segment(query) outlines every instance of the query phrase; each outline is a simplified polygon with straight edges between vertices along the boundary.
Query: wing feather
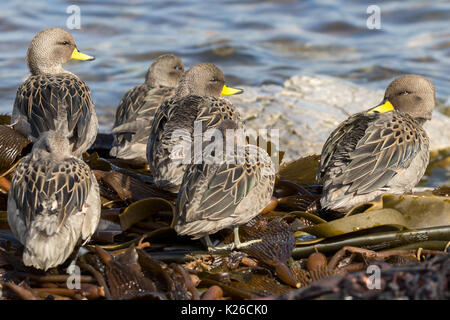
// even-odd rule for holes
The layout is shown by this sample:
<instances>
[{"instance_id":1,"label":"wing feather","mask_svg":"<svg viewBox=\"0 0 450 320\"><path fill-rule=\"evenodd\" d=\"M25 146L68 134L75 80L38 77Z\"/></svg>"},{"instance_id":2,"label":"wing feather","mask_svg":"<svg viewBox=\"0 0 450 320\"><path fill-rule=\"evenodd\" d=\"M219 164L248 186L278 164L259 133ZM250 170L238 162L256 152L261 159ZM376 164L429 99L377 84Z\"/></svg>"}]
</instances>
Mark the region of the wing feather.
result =
<instances>
[{"instance_id":1,"label":"wing feather","mask_svg":"<svg viewBox=\"0 0 450 320\"><path fill-rule=\"evenodd\" d=\"M388 113L370 115L363 113L356 114L340 125L330 136L324 146L317 175L319 179L326 181L331 180L334 186L349 185L347 193L365 194L385 187L389 182L400 170L408 167L414 158L422 143L424 134L414 135L406 134L415 130L421 130L410 116L393 111Z\"/></svg>"},{"instance_id":2,"label":"wing feather","mask_svg":"<svg viewBox=\"0 0 450 320\"><path fill-rule=\"evenodd\" d=\"M25 117L30 126L30 132L22 132L25 136L37 139L44 132L51 130L55 130L57 126L56 121L58 117L63 111L67 113L67 121L69 132L71 135L70 140L73 144L73 150L75 150L89 139L87 133L90 127L91 117L94 107L91 97L90 90L84 82L75 76L68 74L51 75L45 74L30 76L18 89L14 105L15 112Z\"/></svg>"},{"instance_id":3,"label":"wing feather","mask_svg":"<svg viewBox=\"0 0 450 320\"><path fill-rule=\"evenodd\" d=\"M250 172L241 168L247 164L225 164L220 165L206 164L191 166L184 176L178 201L178 209L181 214L181 220L188 222L205 219L208 220L220 220L235 215L235 210L244 197L248 195L258 182L261 176L259 170L251 170ZM204 190L195 208L191 207L189 202L193 200L195 195L200 190Z\"/></svg>"},{"instance_id":4,"label":"wing feather","mask_svg":"<svg viewBox=\"0 0 450 320\"><path fill-rule=\"evenodd\" d=\"M62 225L68 216L83 210L83 206L88 196L91 184L91 176L89 168L85 163L80 160L73 158L69 159L64 163L56 163L51 160L42 160L38 162L30 162L30 156L24 158L16 170L11 183L11 191L21 218L26 223L27 229L38 215L55 216L57 225Z\"/></svg>"},{"instance_id":5,"label":"wing feather","mask_svg":"<svg viewBox=\"0 0 450 320\"><path fill-rule=\"evenodd\" d=\"M128 142L133 141L146 144L153 119L158 109L174 92L174 88L162 87L153 87L146 82L129 90L124 96L119 104L116 113L115 122L112 133L116 134L118 144L122 144Z\"/></svg>"}]
</instances>

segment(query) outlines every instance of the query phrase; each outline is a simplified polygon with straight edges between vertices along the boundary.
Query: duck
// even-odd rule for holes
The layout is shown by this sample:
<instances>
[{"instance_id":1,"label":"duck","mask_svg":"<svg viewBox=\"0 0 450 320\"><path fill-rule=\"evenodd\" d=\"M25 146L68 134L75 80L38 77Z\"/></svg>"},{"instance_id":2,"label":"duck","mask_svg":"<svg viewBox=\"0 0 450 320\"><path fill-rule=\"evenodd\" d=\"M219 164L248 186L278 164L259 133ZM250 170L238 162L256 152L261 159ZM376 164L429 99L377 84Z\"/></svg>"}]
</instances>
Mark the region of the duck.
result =
<instances>
[{"instance_id":1,"label":"duck","mask_svg":"<svg viewBox=\"0 0 450 320\"><path fill-rule=\"evenodd\" d=\"M94 143L98 129L98 122L90 89L86 83L73 73L64 69L62 65L71 60L93 61L95 58L79 51L72 35L62 28L49 28L41 31L32 39L27 52L27 64L31 74L19 87L16 94L11 120L11 124L14 129L34 143L45 131L54 130L57 126L56 120L61 112L61 102L65 102L66 108L66 117L62 121L67 122L68 132L73 154L79 157Z\"/></svg>"},{"instance_id":2,"label":"duck","mask_svg":"<svg viewBox=\"0 0 450 320\"><path fill-rule=\"evenodd\" d=\"M112 147L110 151L110 156L121 159L128 160L134 160L140 163L146 163L146 147L153 118L158 107L167 99L174 94L175 89L184 71L184 65L181 58L173 54L163 54L156 59L149 68L146 75L145 82L129 90L122 98L116 111L115 120L112 131L114 139Z\"/></svg>"},{"instance_id":3,"label":"duck","mask_svg":"<svg viewBox=\"0 0 450 320\"><path fill-rule=\"evenodd\" d=\"M423 127L424 122L431 120L435 104L435 89L433 83L423 76L412 74L407 74L394 79L386 88L383 101L378 105L368 110L353 115L339 125L330 135L323 146L317 173L317 180L323 181L323 193L320 199L321 209L341 215L356 205L374 200L383 193L402 194L411 190L420 180L424 174L429 161L429 154L430 142L427 134Z\"/></svg>"},{"instance_id":4,"label":"duck","mask_svg":"<svg viewBox=\"0 0 450 320\"><path fill-rule=\"evenodd\" d=\"M14 172L8 197L7 208L8 223L13 234L24 246L23 257L24 265L45 271L63 264L83 242L87 242L95 231L99 223L101 208L100 194L97 180L86 163L72 154L71 145L69 141L67 131L60 130L56 131L51 130L42 133L39 139L34 143L31 153L21 159L20 163Z\"/></svg>"},{"instance_id":5,"label":"duck","mask_svg":"<svg viewBox=\"0 0 450 320\"><path fill-rule=\"evenodd\" d=\"M241 242L239 238L239 226L245 224L257 216L267 205L271 200L274 188L275 178L275 172L272 160L265 150L257 146L246 142L245 138L237 139L241 126L233 120L225 119L221 123L217 130L221 132L220 137L226 137L223 146L231 144L234 148L230 151L221 152L226 156L208 158L216 150L204 146L202 162L198 164L189 164L183 177L176 203L176 214L173 222L173 226L178 235L189 236L193 239L204 238L209 251L233 250L245 248L262 239ZM234 240L230 245L214 246L208 235L232 227L234 235ZM230 143L228 130L233 130L231 137L235 139Z\"/></svg>"},{"instance_id":6,"label":"duck","mask_svg":"<svg viewBox=\"0 0 450 320\"><path fill-rule=\"evenodd\" d=\"M200 154L195 146L196 138L209 128L217 128L224 119L229 119L241 123L239 111L230 101L221 96L239 94L244 90L226 86L223 72L215 65L211 63L202 63L192 67L183 74L173 96L161 105L157 111L153 120L146 148L146 155L150 170L153 176L154 182L157 187L173 193L178 193L187 164L193 161L196 155ZM197 135L194 139L194 152L191 152L193 135ZM201 143L197 146L201 148Z\"/></svg>"}]
</instances>

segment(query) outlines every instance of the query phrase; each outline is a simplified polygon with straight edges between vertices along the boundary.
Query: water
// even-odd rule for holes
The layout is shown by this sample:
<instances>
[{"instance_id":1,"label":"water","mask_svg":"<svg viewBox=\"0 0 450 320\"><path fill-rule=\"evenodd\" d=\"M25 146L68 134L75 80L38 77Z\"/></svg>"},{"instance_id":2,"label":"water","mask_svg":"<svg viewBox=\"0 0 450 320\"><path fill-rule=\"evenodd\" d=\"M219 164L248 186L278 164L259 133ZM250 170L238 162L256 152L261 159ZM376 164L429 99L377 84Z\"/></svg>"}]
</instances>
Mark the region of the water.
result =
<instances>
[{"instance_id":1,"label":"water","mask_svg":"<svg viewBox=\"0 0 450 320\"><path fill-rule=\"evenodd\" d=\"M380 1L381 17L381 30L369 30L366 26L367 8L374 1L241 1L132 1L126 4L120 1L75 1L81 10L81 30L71 30L81 51L97 56L95 61L70 63L66 68L77 74L89 84L101 121L103 131L112 125L104 119L112 119L115 108L124 92L141 82L152 59L161 53L172 52L181 56L187 67L207 60L216 64L225 72L228 84L259 86L263 84L280 84L289 77L301 73L317 73L337 76L378 88L384 87L393 76L404 73L418 73L429 77L436 85L438 99L449 104L450 28L450 1ZM67 8L72 1L1 1L0 10L0 112L11 112L16 89L28 72L24 58L29 42L39 30L49 27L66 27Z\"/></svg>"},{"instance_id":2,"label":"water","mask_svg":"<svg viewBox=\"0 0 450 320\"><path fill-rule=\"evenodd\" d=\"M100 122L100 131L107 132L111 128L116 106L125 92L130 88L142 82L148 67L153 59L162 53L171 52L181 56L187 67L206 61L215 63L224 71L229 85L236 86L280 85L287 79L298 74L322 74L340 77L371 88L383 89L394 76L405 73L419 73L429 78L435 83L438 101L450 106L450 1L384 1L377 3L381 10L381 30L368 30L366 23L368 6L374 4L372 0L269 1L252 0L218 1L138 1L124 2L116 0L96 1L49 1L1 1L0 9L0 113L11 113L17 88L28 74L25 57L29 43L37 32L48 27L66 27L68 16L66 9L73 4L79 5L81 12L81 30L71 30L80 51L97 56L95 61L69 63L66 68L78 75L90 85ZM435 186L448 183L450 170L447 166L433 173L426 186Z\"/></svg>"}]
</instances>

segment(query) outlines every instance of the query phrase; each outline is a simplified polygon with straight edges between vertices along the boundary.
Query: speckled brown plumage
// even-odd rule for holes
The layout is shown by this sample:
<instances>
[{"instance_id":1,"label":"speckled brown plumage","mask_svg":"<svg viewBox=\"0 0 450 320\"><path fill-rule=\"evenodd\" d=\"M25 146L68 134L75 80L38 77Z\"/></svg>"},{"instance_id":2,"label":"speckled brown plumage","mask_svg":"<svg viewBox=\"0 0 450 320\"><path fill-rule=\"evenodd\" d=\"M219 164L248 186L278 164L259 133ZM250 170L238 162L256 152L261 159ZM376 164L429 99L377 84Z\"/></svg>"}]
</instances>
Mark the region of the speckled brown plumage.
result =
<instances>
[{"instance_id":1,"label":"speckled brown plumage","mask_svg":"<svg viewBox=\"0 0 450 320\"><path fill-rule=\"evenodd\" d=\"M227 163L209 164L205 163L189 165L184 176L177 201L177 212L174 225L178 234L191 236L197 238L209 235L225 228L235 227L244 224L260 213L270 200L273 192L275 176L271 160L265 151L255 145L248 145L243 159L236 159L236 161Z\"/></svg>"},{"instance_id":2,"label":"speckled brown plumage","mask_svg":"<svg viewBox=\"0 0 450 320\"><path fill-rule=\"evenodd\" d=\"M61 122L67 122L68 135L72 148L72 153L79 157L84 152L94 143L97 132L98 124L90 90L86 83L70 72L63 69L61 65L72 59L92 60L95 58L80 53L77 48L73 37L65 30L58 28L49 28L38 33L31 42L27 54L27 61L31 74L18 88L14 104L11 122L15 130L34 142L45 132L51 130L57 130ZM76 52L78 57L73 56Z\"/></svg>"},{"instance_id":3,"label":"speckled brown plumage","mask_svg":"<svg viewBox=\"0 0 450 320\"><path fill-rule=\"evenodd\" d=\"M182 130L186 136L184 141L194 141L194 125L195 121L201 121L203 134L208 128L217 128L223 120L228 119L241 124L239 111L226 99L219 96L225 83L223 73L215 66L211 64L201 64L193 67L183 75L175 95L158 109L153 121L147 146L147 159L156 185L161 188L173 192L178 192L186 166L186 164L174 161L172 153L176 145L180 144L180 140L172 140L172 132ZM193 148L190 143L185 148Z\"/></svg>"},{"instance_id":4,"label":"speckled brown plumage","mask_svg":"<svg viewBox=\"0 0 450 320\"><path fill-rule=\"evenodd\" d=\"M81 80L76 76L69 74L58 74L54 75L44 74L31 76L18 88L14 106L14 112L12 122L17 130L30 138L34 141L44 132L51 130L56 130L58 125L57 120L60 114L64 117L71 135L69 139L72 145L73 154L80 154L89 148L96 136L97 121L93 104L89 87Z\"/></svg>"},{"instance_id":5,"label":"speckled brown plumage","mask_svg":"<svg viewBox=\"0 0 450 320\"><path fill-rule=\"evenodd\" d=\"M344 211L361 202L370 201L384 192L401 193L408 191L416 185L423 175L429 160L429 139L425 131L422 127L423 122L431 118L431 113L434 107L434 87L428 80L420 76L408 75L394 80L386 90L385 101L391 101L394 109L381 113L375 112L371 109L354 115L339 125L330 135L323 147L316 179L323 181L323 195L321 199L322 208L338 211Z\"/></svg>"},{"instance_id":6,"label":"speckled brown plumage","mask_svg":"<svg viewBox=\"0 0 450 320\"><path fill-rule=\"evenodd\" d=\"M135 159L146 162L145 150L152 122L155 114L160 105L167 99L174 94L176 86L184 71L184 65L180 58L172 54L166 54L158 57L148 70L145 82L129 90L123 97L120 102L116 112L115 121L112 131L114 136L114 140L110 155L122 159Z\"/></svg>"},{"instance_id":7,"label":"speckled brown plumage","mask_svg":"<svg viewBox=\"0 0 450 320\"><path fill-rule=\"evenodd\" d=\"M34 144L32 153L23 158L14 173L8 197L8 222L14 235L19 239L24 246L24 264L45 270L63 263L73 251L78 241L88 239L94 232L99 222L101 205L97 181L86 163L71 154L68 140L63 133L48 131Z\"/></svg>"},{"instance_id":8,"label":"speckled brown plumage","mask_svg":"<svg viewBox=\"0 0 450 320\"><path fill-rule=\"evenodd\" d=\"M20 158L21 153L24 148L31 143L30 141L14 130L9 127L11 126L0 125L0 173L2 174L9 169L10 169L16 159Z\"/></svg>"}]
</instances>

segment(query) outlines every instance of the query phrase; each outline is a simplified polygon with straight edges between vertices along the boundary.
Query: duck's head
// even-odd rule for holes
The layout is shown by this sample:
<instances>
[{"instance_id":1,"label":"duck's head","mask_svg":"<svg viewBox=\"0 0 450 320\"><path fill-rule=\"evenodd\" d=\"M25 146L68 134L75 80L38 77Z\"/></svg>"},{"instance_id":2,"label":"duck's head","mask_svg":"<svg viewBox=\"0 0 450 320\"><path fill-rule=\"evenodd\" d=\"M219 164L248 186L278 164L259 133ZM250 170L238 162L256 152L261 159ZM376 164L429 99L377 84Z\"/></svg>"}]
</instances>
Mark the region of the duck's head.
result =
<instances>
[{"instance_id":1,"label":"duck's head","mask_svg":"<svg viewBox=\"0 0 450 320\"><path fill-rule=\"evenodd\" d=\"M36 157L39 158L43 156L47 158L64 159L71 155L71 147L68 138L62 132L56 131L47 131L41 135L41 137L37 140L33 146L32 154Z\"/></svg>"},{"instance_id":2,"label":"duck's head","mask_svg":"<svg viewBox=\"0 0 450 320\"><path fill-rule=\"evenodd\" d=\"M223 72L218 67L211 63L202 63L192 67L183 75L177 88L176 95L179 96L195 95L200 96L207 96L218 97L222 95L232 95L242 93L243 89L236 89L225 86L225 78Z\"/></svg>"},{"instance_id":3,"label":"duck's head","mask_svg":"<svg viewBox=\"0 0 450 320\"><path fill-rule=\"evenodd\" d=\"M27 54L27 61L30 72L34 75L36 74L47 73L54 74L64 72L62 65L71 59L88 61L96 59L93 57L82 53L78 50L73 36L68 32L60 28L50 28L43 30L36 35L31 42Z\"/></svg>"},{"instance_id":4,"label":"duck's head","mask_svg":"<svg viewBox=\"0 0 450 320\"><path fill-rule=\"evenodd\" d=\"M181 59L177 56L173 54L165 54L158 57L152 64L148 70L146 77L146 82L153 86L163 86L172 88L177 86L181 77L184 72L184 65Z\"/></svg>"},{"instance_id":5,"label":"duck's head","mask_svg":"<svg viewBox=\"0 0 450 320\"><path fill-rule=\"evenodd\" d=\"M433 83L423 76L410 74L399 77L392 81L386 89L383 103L368 112L385 112L394 109L409 115L421 123L431 119L435 104L435 89Z\"/></svg>"}]
</instances>

